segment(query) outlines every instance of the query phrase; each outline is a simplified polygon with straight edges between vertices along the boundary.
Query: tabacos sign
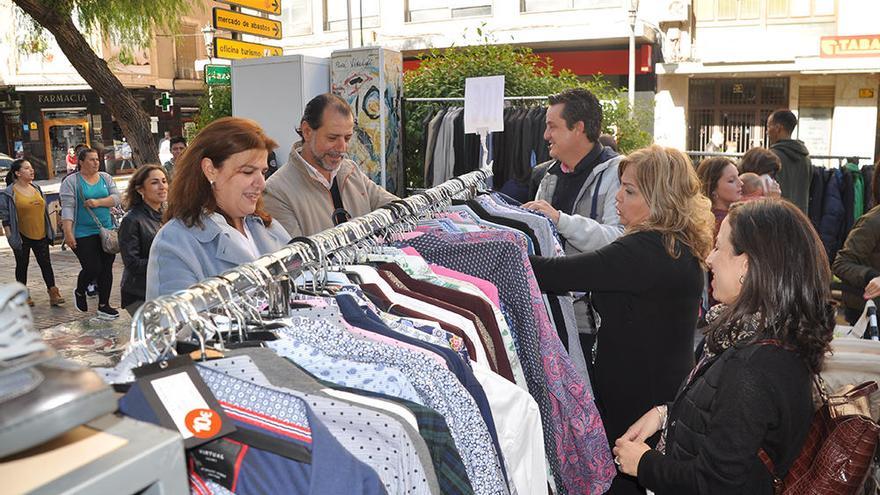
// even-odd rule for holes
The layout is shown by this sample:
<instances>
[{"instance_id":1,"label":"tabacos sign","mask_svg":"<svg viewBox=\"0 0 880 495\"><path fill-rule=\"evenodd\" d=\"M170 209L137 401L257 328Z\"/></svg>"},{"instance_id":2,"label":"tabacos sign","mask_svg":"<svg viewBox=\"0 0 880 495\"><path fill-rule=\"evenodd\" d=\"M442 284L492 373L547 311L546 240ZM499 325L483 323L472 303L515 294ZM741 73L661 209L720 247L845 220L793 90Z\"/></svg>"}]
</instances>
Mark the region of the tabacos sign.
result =
<instances>
[{"instance_id":1,"label":"tabacos sign","mask_svg":"<svg viewBox=\"0 0 880 495\"><path fill-rule=\"evenodd\" d=\"M820 56L824 58L847 57L880 57L880 34L875 35L839 36L825 36L820 38Z\"/></svg>"}]
</instances>

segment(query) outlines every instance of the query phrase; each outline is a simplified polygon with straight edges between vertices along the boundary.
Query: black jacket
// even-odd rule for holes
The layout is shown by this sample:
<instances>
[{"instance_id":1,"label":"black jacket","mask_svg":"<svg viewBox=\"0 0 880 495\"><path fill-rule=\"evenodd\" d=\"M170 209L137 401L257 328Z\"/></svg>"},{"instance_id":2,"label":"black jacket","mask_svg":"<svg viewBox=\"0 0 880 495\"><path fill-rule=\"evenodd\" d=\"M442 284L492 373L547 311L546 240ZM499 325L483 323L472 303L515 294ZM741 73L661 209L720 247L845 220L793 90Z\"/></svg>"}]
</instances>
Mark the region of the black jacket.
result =
<instances>
[{"instance_id":1,"label":"black jacket","mask_svg":"<svg viewBox=\"0 0 880 495\"><path fill-rule=\"evenodd\" d=\"M813 414L810 372L797 354L774 345L751 344L739 348L734 347L713 358L698 370L691 383L684 385L669 408L666 456L652 449L641 458L638 469L638 479L642 485L660 495L717 494L769 495L773 493L771 475L756 453L762 447L774 462L778 475L783 478L798 454L809 430Z\"/></svg>"},{"instance_id":2,"label":"black jacket","mask_svg":"<svg viewBox=\"0 0 880 495\"><path fill-rule=\"evenodd\" d=\"M809 213L808 207L810 184L812 176L812 164L808 150L801 140L785 139L772 144L769 148L781 159L782 167L776 177L780 187L782 196L792 202L805 213Z\"/></svg>"},{"instance_id":3,"label":"black jacket","mask_svg":"<svg viewBox=\"0 0 880 495\"><path fill-rule=\"evenodd\" d=\"M125 215L120 224L118 236L124 267L121 283L121 291L122 305L126 306L132 302L145 299L147 267L150 249L155 236L161 225L161 213L153 210L144 203L135 206Z\"/></svg>"},{"instance_id":4,"label":"black jacket","mask_svg":"<svg viewBox=\"0 0 880 495\"><path fill-rule=\"evenodd\" d=\"M544 292L563 293L570 290L591 291L593 303L601 319L598 335L597 355L592 383L610 444L652 406L672 401L682 381L694 366L693 341L703 284L703 272L697 258L679 244L680 255L674 259L667 253L660 233L648 231L629 234L596 251L555 258L530 257L538 283Z\"/></svg>"}]
</instances>

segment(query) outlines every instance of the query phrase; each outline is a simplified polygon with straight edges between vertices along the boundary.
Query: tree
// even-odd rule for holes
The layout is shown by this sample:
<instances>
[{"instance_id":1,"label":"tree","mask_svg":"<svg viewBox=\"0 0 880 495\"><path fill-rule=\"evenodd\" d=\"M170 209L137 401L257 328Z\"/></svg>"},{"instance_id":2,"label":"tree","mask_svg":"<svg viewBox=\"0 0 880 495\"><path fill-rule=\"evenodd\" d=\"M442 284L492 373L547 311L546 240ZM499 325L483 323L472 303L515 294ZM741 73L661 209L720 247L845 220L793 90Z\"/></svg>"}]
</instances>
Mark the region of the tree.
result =
<instances>
[{"instance_id":1,"label":"tree","mask_svg":"<svg viewBox=\"0 0 880 495\"><path fill-rule=\"evenodd\" d=\"M480 26L475 30L479 39L478 44L441 50L433 49L422 56L419 68L404 74L404 94L408 97L464 97L465 78L498 75L505 75L505 96L545 96L559 92L566 88L583 87L594 93L603 105L603 132L614 135L622 152L626 153L650 144L651 137L640 123L647 119L644 110L637 107L634 118L630 118L628 101L624 93L599 76L583 82L569 70L554 71L552 60L535 55L529 48L500 43ZM421 123L426 114L435 110L434 106L413 102L406 105L406 135L404 155L407 169L407 182L410 187L419 187L423 181L423 151L419 147L422 130Z\"/></svg>"},{"instance_id":2,"label":"tree","mask_svg":"<svg viewBox=\"0 0 880 495\"><path fill-rule=\"evenodd\" d=\"M74 21L74 15L85 32L100 32L109 39L124 46L144 46L150 41L150 34L156 30L164 29L170 32L177 32L181 16L191 11L191 2L184 0L14 0L12 1L34 21L33 32L40 33L44 29L53 35L59 47L79 74L104 101L119 124L132 149L133 159L137 165L148 162L159 163L158 151L152 137L149 116L113 73L105 61L98 57Z\"/></svg>"}]
</instances>

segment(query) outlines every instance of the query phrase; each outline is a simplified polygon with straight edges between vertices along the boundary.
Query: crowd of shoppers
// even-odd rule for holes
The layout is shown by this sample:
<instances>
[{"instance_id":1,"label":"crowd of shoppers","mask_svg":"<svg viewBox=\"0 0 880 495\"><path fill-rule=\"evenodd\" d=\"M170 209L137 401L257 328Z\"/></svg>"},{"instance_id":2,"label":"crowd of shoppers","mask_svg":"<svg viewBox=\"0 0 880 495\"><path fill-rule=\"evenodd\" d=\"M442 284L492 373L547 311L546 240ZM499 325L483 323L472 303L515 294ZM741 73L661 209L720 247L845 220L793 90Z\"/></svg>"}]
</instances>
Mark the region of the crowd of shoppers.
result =
<instances>
[{"instance_id":1,"label":"crowd of shoppers","mask_svg":"<svg viewBox=\"0 0 880 495\"><path fill-rule=\"evenodd\" d=\"M549 98L546 134L552 158L536 178L535 199L522 206L545 214L558 228L566 256L529 258L542 292L586 294L578 302L578 329L593 336L583 346L596 401L619 472L608 493L613 494L770 493L773 476L784 476L801 448L812 419L811 380L821 368L834 328L829 260L800 200L799 170L805 155L790 134L796 122L787 110L774 112L768 121L773 147L750 149L738 164L724 157L708 158L695 167L682 151L653 145L622 156L600 138L601 106L588 90L570 90ZM346 104L326 94L310 102L289 161L267 185L270 154L277 145L253 120L224 117L204 127L184 152L185 141L169 139L173 160L163 165L143 165L130 179L124 201L127 212L118 230L123 267L121 305L132 315L146 300L169 294L284 247L293 234L312 233L368 211L395 198L365 183L345 155L354 122ZM73 250L82 266L73 295L76 310L88 312L86 285L97 281L99 318L114 319L119 312L109 304L115 256L102 244L101 231L116 227L110 209L123 203L111 176L99 170L98 152L85 146L77 154L77 165L60 185L64 243ZM30 250L39 261L53 306L64 302L55 286L47 247L54 240L41 190L33 182L33 168L24 160L15 161L0 199L0 218L16 256L16 278L25 283ZM833 266L841 278L863 290L863 299L880 296L880 262L874 259L880 228L880 205L861 218ZM701 300L709 289L717 304L701 315ZM778 471L770 473L756 454L764 451ZM699 319L704 325L695 357L693 342ZM280 218L274 221L264 207L264 192L270 209ZM314 199L303 203L304 192Z\"/></svg>"}]
</instances>

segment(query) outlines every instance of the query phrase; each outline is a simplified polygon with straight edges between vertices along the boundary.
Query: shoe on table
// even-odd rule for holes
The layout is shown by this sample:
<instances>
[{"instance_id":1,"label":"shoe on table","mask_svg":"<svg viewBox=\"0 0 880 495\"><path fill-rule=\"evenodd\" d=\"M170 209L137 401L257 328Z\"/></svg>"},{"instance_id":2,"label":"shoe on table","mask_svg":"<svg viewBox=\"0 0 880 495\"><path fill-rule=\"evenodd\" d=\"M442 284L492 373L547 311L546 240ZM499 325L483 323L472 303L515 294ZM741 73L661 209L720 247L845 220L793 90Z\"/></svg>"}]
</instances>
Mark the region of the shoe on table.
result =
<instances>
[{"instance_id":1,"label":"shoe on table","mask_svg":"<svg viewBox=\"0 0 880 495\"><path fill-rule=\"evenodd\" d=\"M114 320L119 317L119 311L107 305L103 305L98 307L97 313L97 317L101 319L108 320Z\"/></svg>"},{"instance_id":2,"label":"shoe on table","mask_svg":"<svg viewBox=\"0 0 880 495\"><path fill-rule=\"evenodd\" d=\"M53 287L48 288L48 292L51 306L58 306L66 302L63 297L62 297L58 288L53 286Z\"/></svg>"},{"instance_id":3,"label":"shoe on table","mask_svg":"<svg viewBox=\"0 0 880 495\"><path fill-rule=\"evenodd\" d=\"M75 308L80 312L84 313L88 311L88 307L87 298L85 293L78 292L75 288L73 292L74 298Z\"/></svg>"}]
</instances>

